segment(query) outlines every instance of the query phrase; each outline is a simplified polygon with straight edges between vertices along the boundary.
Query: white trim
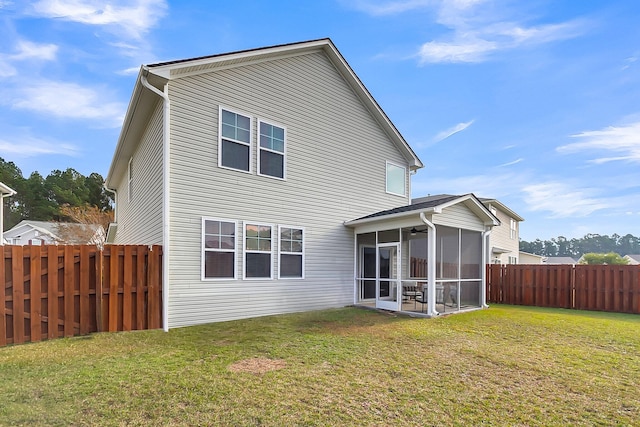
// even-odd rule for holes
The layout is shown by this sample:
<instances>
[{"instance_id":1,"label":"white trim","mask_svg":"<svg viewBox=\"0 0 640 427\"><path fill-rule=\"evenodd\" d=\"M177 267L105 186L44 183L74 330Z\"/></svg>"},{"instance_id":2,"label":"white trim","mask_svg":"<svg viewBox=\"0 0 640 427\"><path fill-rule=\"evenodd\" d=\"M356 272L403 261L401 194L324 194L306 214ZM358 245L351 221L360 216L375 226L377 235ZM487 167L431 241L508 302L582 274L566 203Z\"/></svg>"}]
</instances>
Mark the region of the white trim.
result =
<instances>
[{"instance_id":1,"label":"white trim","mask_svg":"<svg viewBox=\"0 0 640 427\"><path fill-rule=\"evenodd\" d=\"M203 216L201 220L201 281L220 281L237 280L238 276L238 246L239 242L238 227L238 221L214 217L209 217ZM205 248L205 221L215 221L220 222L233 223L235 232L234 239L234 250L233 277L205 277L205 251L216 252L231 252L227 250L216 250L212 248Z\"/></svg>"},{"instance_id":2,"label":"white trim","mask_svg":"<svg viewBox=\"0 0 640 427\"><path fill-rule=\"evenodd\" d=\"M274 234L273 232L274 228L273 224L264 223L252 221L243 221L242 223L243 253L243 280L248 280L252 281L261 280L273 280L274 276ZM271 227L271 249L268 253L270 254L270 267L269 265L270 277L247 277L246 270L247 270L246 253L267 253L267 251L255 250L247 251L246 244L246 229L247 225L266 226Z\"/></svg>"},{"instance_id":3,"label":"white trim","mask_svg":"<svg viewBox=\"0 0 640 427\"><path fill-rule=\"evenodd\" d=\"M277 278L284 280L292 280L299 279L297 280L305 279L305 262L306 256L305 251L306 231L304 227L297 226L283 225L278 225L278 234L277 245L278 249L277 254L278 269ZM293 252L281 251L281 228L286 228L298 230L302 230L302 252ZM302 259L302 271L300 277L281 277L281 254L290 255L301 255Z\"/></svg>"},{"instance_id":4,"label":"white trim","mask_svg":"<svg viewBox=\"0 0 640 427\"><path fill-rule=\"evenodd\" d=\"M287 130L286 126L259 117L257 118L256 141L256 148L257 154L256 171L257 175L272 178L279 180L286 180L287 176ZM284 143L283 152L261 147L260 142L260 127L261 123L276 127L283 129L284 135ZM283 156L283 178L266 174L262 174L260 171L261 163L261 154L262 150Z\"/></svg>"},{"instance_id":5,"label":"white trim","mask_svg":"<svg viewBox=\"0 0 640 427\"><path fill-rule=\"evenodd\" d=\"M397 195L398 196L407 197L407 167L390 161L385 161L385 190L387 194ZM403 169L403 193L397 193L389 190L389 165L399 168Z\"/></svg>"},{"instance_id":6,"label":"white trim","mask_svg":"<svg viewBox=\"0 0 640 427\"><path fill-rule=\"evenodd\" d=\"M132 200L132 188L133 182L132 165L133 157L130 157L127 168L127 181L128 199L129 204Z\"/></svg>"},{"instance_id":7,"label":"white trim","mask_svg":"<svg viewBox=\"0 0 640 427\"><path fill-rule=\"evenodd\" d=\"M253 139L254 127L253 123L254 119L252 115L230 108L219 105L218 116L218 167L225 169L252 174L253 172L252 168L253 152ZM223 110L231 113L245 117L249 119L249 143L231 138L223 138L233 143L244 145L249 147L248 162L248 170L236 169L222 164L222 114Z\"/></svg>"}]
</instances>

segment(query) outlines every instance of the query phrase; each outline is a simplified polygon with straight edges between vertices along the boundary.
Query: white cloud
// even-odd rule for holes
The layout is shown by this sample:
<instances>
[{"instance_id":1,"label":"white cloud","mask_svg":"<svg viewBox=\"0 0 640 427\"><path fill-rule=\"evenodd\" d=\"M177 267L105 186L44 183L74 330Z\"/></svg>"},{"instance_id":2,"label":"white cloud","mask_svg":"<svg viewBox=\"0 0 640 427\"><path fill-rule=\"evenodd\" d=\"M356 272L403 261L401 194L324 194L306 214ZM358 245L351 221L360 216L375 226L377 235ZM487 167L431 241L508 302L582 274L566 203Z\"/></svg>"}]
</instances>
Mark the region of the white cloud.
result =
<instances>
[{"instance_id":1,"label":"white cloud","mask_svg":"<svg viewBox=\"0 0 640 427\"><path fill-rule=\"evenodd\" d=\"M434 142L439 142L450 137L451 136L466 129L472 124L473 124L474 120L460 123L450 128L440 132L433 138Z\"/></svg>"},{"instance_id":2,"label":"white cloud","mask_svg":"<svg viewBox=\"0 0 640 427\"><path fill-rule=\"evenodd\" d=\"M156 24L157 21L165 15L168 7L165 0L135 0L131 1L117 0L107 2L103 0L39 0L32 6L35 15L66 20L89 25L111 26L126 34L138 38Z\"/></svg>"},{"instance_id":3,"label":"white cloud","mask_svg":"<svg viewBox=\"0 0 640 427\"><path fill-rule=\"evenodd\" d=\"M13 108L29 110L62 118L98 120L106 127L116 127L121 125L126 106L121 103L105 100L105 93L73 83L68 83L43 80L17 89L13 100L11 104Z\"/></svg>"},{"instance_id":4,"label":"white cloud","mask_svg":"<svg viewBox=\"0 0 640 427\"><path fill-rule=\"evenodd\" d=\"M24 40L17 41L16 49L17 53L10 55L9 58L13 60L25 60L29 59L48 60L54 60L56 57L58 46L54 44L39 44Z\"/></svg>"},{"instance_id":5,"label":"white cloud","mask_svg":"<svg viewBox=\"0 0 640 427\"><path fill-rule=\"evenodd\" d=\"M520 163L525 159L522 158L521 158L516 159L516 160L499 165L498 167L505 167L513 165Z\"/></svg>"},{"instance_id":6,"label":"white cloud","mask_svg":"<svg viewBox=\"0 0 640 427\"><path fill-rule=\"evenodd\" d=\"M599 157L591 160L592 163L599 164L616 161L640 162L640 121L621 126L610 126L600 130L590 131L586 131L570 136L582 141L561 146L556 149L559 153L572 153L586 151L598 151L615 153L617 155Z\"/></svg>"},{"instance_id":7,"label":"white cloud","mask_svg":"<svg viewBox=\"0 0 640 427\"><path fill-rule=\"evenodd\" d=\"M523 186L522 190L526 195L524 198L530 210L535 211L546 211L550 212L552 218L583 217L587 216L596 211L611 207L611 202L591 195L591 190L587 189L579 189L573 188L564 183L558 182L547 182Z\"/></svg>"},{"instance_id":8,"label":"white cloud","mask_svg":"<svg viewBox=\"0 0 640 427\"><path fill-rule=\"evenodd\" d=\"M421 9L434 3L434 0L409 0L384 2L360 0L362 1L348 2L344 2L348 5L371 15L378 16L398 14L401 13L416 9Z\"/></svg>"},{"instance_id":9,"label":"white cloud","mask_svg":"<svg viewBox=\"0 0 640 427\"><path fill-rule=\"evenodd\" d=\"M32 157L42 155L52 155L56 154L61 155L73 156L77 155L79 150L74 146L70 144L66 144L53 141L47 141L24 134L12 138L13 142L6 139L0 139L0 152L5 153L14 157Z\"/></svg>"}]
</instances>

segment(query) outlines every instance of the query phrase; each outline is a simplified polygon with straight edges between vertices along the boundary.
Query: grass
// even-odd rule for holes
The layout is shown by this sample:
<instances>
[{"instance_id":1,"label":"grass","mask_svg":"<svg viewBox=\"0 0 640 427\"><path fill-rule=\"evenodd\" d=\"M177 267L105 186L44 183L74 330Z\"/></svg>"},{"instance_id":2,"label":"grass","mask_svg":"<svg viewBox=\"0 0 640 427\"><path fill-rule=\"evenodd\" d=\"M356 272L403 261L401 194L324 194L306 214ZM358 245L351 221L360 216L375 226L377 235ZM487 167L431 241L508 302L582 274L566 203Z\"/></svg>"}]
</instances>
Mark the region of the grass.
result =
<instances>
[{"instance_id":1,"label":"grass","mask_svg":"<svg viewBox=\"0 0 640 427\"><path fill-rule=\"evenodd\" d=\"M267 317L176 329L166 333L157 331L105 334L0 348L0 425L223 425L228 426L431 425L546 425L638 425L640 418L640 316L495 305L486 310L433 319L417 319L352 308Z\"/></svg>"}]
</instances>

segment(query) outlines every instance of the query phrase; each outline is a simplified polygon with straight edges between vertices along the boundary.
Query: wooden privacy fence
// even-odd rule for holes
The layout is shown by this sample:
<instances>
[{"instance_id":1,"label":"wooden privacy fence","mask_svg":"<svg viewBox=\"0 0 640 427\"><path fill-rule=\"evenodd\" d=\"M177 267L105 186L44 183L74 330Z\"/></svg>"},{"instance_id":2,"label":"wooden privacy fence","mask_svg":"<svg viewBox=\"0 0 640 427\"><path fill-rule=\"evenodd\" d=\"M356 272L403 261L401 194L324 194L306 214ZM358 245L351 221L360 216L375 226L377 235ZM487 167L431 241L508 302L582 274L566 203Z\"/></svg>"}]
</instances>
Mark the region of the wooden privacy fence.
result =
<instances>
[{"instance_id":1,"label":"wooden privacy fence","mask_svg":"<svg viewBox=\"0 0 640 427\"><path fill-rule=\"evenodd\" d=\"M51 246L0 246L1 257L0 262L0 346L106 331L123 331L162 328L162 246L107 245L101 250L93 246Z\"/></svg>"},{"instance_id":2,"label":"wooden privacy fence","mask_svg":"<svg viewBox=\"0 0 640 427\"><path fill-rule=\"evenodd\" d=\"M640 314L640 265L533 265L523 264L501 265L487 265L487 301L496 303L589 310Z\"/></svg>"}]
</instances>

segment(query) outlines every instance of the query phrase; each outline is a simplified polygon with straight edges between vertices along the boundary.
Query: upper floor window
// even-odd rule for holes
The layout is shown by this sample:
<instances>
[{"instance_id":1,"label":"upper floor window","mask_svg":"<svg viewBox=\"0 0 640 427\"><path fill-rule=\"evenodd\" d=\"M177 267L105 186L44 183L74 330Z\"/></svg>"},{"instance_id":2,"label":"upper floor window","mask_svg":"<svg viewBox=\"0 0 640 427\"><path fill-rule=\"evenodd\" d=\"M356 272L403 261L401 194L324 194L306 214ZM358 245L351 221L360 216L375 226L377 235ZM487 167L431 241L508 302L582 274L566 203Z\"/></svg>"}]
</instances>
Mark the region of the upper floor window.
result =
<instances>
[{"instance_id":1,"label":"upper floor window","mask_svg":"<svg viewBox=\"0 0 640 427\"><path fill-rule=\"evenodd\" d=\"M220 106L219 145L219 166L226 167L242 171L251 172L251 118L241 114L224 109Z\"/></svg>"},{"instance_id":2,"label":"upper floor window","mask_svg":"<svg viewBox=\"0 0 640 427\"><path fill-rule=\"evenodd\" d=\"M510 238L512 239L516 239L517 237L517 221L513 220L515 219L510 219Z\"/></svg>"},{"instance_id":3,"label":"upper floor window","mask_svg":"<svg viewBox=\"0 0 640 427\"><path fill-rule=\"evenodd\" d=\"M407 195L406 194L406 168L389 162L386 162L386 192L392 194L403 196Z\"/></svg>"},{"instance_id":4,"label":"upper floor window","mask_svg":"<svg viewBox=\"0 0 640 427\"><path fill-rule=\"evenodd\" d=\"M236 279L236 258L237 246L236 231L237 227L235 221L227 221L203 218L202 225L202 275L204 279Z\"/></svg>"},{"instance_id":5,"label":"upper floor window","mask_svg":"<svg viewBox=\"0 0 640 427\"><path fill-rule=\"evenodd\" d=\"M259 121L259 135L258 158L258 174L284 179L285 177L285 169L286 165L285 158L285 139L286 132L285 128L281 127L261 121Z\"/></svg>"},{"instance_id":6,"label":"upper floor window","mask_svg":"<svg viewBox=\"0 0 640 427\"><path fill-rule=\"evenodd\" d=\"M280 248L279 253L279 278L304 278L304 249L303 238L304 232L302 228L297 228L282 226L279 229Z\"/></svg>"},{"instance_id":7,"label":"upper floor window","mask_svg":"<svg viewBox=\"0 0 640 427\"><path fill-rule=\"evenodd\" d=\"M245 224L245 278L272 278L272 226L268 225L254 224Z\"/></svg>"}]
</instances>

